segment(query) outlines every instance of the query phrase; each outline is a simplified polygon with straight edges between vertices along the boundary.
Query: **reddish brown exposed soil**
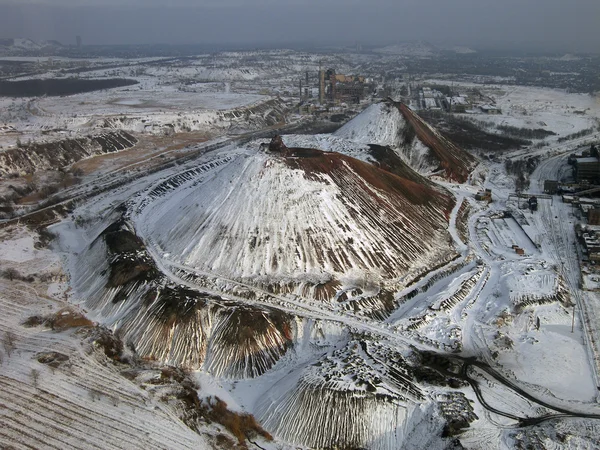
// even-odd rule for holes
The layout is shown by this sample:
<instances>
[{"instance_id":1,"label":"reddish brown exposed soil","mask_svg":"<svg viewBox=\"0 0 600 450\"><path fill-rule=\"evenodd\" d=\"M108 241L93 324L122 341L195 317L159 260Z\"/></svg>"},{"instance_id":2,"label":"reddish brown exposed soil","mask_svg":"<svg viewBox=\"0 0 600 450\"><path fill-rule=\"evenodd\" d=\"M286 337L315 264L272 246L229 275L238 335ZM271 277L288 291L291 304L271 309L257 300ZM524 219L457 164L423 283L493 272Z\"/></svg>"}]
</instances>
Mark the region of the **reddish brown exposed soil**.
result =
<instances>
[{"instance_id":1,"label":"reddish brown exposed soil","mask_svg":"<svg viewBox=\"0 0 600 450\"><path fill-rule=\"evenodd\" d=\"M396 170L396 174L373 165L336 152L326 152L314 149L287 148L285 153L287 164L292 168L304 170L309 178L318 178L318 174L333 174L347 172L349 168L358 175L356 178L365 182L364 188L368 184L383 192L404 198L414 205L423 205L433 203L447 204L452 203L450 195L434 188L430 183L407 166L403 167L406 172L405 176L400 176L400 171ZM379 197L373 196L373 200L382 201ZM414 181L422 178L422 182Z\"/></svg>"},{"instance_id":2,"label":"reddish brown exposed soil","mask_svg":"<svg viewBox=\"0 0 600 450\"><path fill-rule=\"evenodd\" d=\"M467 180L471 170L475 167L476 160L473 156L460 148L437 132L420 117L407 106L402 103L394 103L398 108L409 125L413 127L418 138L429 148L430 148L440 162L440 166L444 171L446 177L450 180L463 183Z\"/></svg>"},{"instance_id":3,"label":"reddish brown exposed soil","mask_svg":"<svg viewBox=\"0 0 600 450\"><path fill-rule=\"evenodd\" d=\"M394 277L408 269L414 260L448 245L443 236L455 201L449 192L416 173L405 164L393 168L395 174L373 165L336 152L326 152L315 149L289 148L279 143L273 154L279 155L290 168L303 171L307 178L323 184L333 184L339 189L338 200L345 204L348 212L364 229L379 230L380 237L375 250L359 253L351 242L341 251L324 247L317 241L313 242L314 246L332 266L334 270L341 271L351 263L345 259L351 255L353 260L360 260L366 258L388 276ZM390 258L387 250L379 248L379 243L398 256Z\"/></svg>"}]
</instances>

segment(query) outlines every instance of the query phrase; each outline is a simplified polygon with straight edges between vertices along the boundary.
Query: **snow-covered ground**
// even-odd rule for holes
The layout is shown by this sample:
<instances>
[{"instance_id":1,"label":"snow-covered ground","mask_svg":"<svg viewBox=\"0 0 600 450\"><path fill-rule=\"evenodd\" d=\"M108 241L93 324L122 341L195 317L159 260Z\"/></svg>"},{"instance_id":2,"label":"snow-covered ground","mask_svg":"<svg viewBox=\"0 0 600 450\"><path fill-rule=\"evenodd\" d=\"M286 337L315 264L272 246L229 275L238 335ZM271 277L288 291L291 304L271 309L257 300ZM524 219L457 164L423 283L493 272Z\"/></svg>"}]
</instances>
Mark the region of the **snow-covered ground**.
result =
<instances>
[{"instance_id":1,"label":"snow-covered ground","mask_svg":"<svg viewBox=\"0 0 600 450\"><path fill-rule=\"evenodd\" d=\"M136 85L73 95L26 98L0 98L0 125L13 127L16 133L0 133L0 148L15 147L18 139L23 143L45 141L80 135L96 128L119 128L142 133L166 134L183 131L223 132L249 125L248 115L267 121L267 117L283 107L295 86L292 76L298 72L318 67L318 60L315 55L292 52L267 52L271 61L264 63L259 59L248 65L240 65L238 54L200 55L183 61L155 58L128 59L100 58L87 61L64 58L55 59L23 57L7 58L11 61L29 62L34 75L12 78L12 81L34 79L101 79L124 78L138 81ZM275 119L263 127L285 121L282 114L276 115ZM252 52L243 56L252 59ZM79 69L83 70L75 74L70 71Z\"/></svg>"},{"instance_id":2,"label":"snow-covered ground","mask_svg":"<svg viewBox=\"0 0 600 450\"><path fill-rule=\"evenodd\" d=\"M67 283L61 268L60 259L49 250L34 249L34 237L22 227L11 230L2 230L3 249L0 253L0 268L17 270L22 276L35 276L35 282L0 279L0 337L3 343L0 353L0 445L4 448L200 448L208 448L208 441L188 428L174 413L139 387L125 378L95 350L85 337L85 329L52 330L41 327L25 327L22 323L32 316L55 314L73 307L66 299Z\"/></svg>"},{"instance_id":3,"label":"snow-covered ground","mask_svg":"<svg viewBox=\"0 0 600 450\"><path fill-rule=\"evenodd\" d=\"M164 133L166 123L177 129L209 131L211 126L224 128L234 121L235 117L225 117L226 113L232 111L241 117L244 113L234 111L250 109L271 101L272 97L256 94L224 92L224 87L220 91L190 92L182 92L177 87L158 85L154 79L152 84L143 82L131 88L120 88L91 93L78 94L64 97L54 97L24 100L1 98L0 102L3 112L0 118L0 122L11 124L19 133L0 136L0 144L7 146L15 145L17 137L24 143L29 139L37 141L42 131L59 129L62 131L46 134L45 141L52 135L56 139L66 136L72 136L106 126L108 118L111 126L139 132Z\"/></svg>"}]
</instances>

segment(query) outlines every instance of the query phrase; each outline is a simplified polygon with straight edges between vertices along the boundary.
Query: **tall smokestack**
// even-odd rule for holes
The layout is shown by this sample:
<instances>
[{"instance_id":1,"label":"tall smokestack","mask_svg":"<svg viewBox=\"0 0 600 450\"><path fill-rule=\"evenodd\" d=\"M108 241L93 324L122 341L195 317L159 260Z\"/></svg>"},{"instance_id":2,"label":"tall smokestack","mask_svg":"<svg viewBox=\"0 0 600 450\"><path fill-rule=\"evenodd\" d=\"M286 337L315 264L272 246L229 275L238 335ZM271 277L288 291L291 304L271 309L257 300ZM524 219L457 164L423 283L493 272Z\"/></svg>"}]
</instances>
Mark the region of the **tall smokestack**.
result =
<instances>
[{"instance_id":1,"label":"tall smokestack","mask_svg":"<svg viewBox=\"0 0 600 450\"><path fill-rule=\"evenodd\" d=\"M319 67L319 100L320 104L324 104L325 86L325 73L320 64Z\"/></svg>"}]
</instances>

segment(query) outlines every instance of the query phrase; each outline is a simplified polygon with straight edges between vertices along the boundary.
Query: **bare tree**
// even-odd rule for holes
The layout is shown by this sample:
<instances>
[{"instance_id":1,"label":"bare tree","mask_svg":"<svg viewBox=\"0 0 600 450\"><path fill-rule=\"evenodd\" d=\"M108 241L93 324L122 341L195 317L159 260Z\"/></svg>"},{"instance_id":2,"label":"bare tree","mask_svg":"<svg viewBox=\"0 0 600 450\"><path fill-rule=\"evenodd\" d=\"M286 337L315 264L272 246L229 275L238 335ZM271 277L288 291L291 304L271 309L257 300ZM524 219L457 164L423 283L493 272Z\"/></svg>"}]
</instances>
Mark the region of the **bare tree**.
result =
<instances>
[{"instance_id":1,"label":"bare tree","mask_svg":"<svg viewBox=\"0 0 600 450\"><path fill-rule=\"evenodd\" d=\"M20 274L16 269L12 268L7 268L2 272L2 276L5 278L9 279L11 281L20 277Z\"/></svg>"},{"instance_id":2,"label":"bare tree","mask_svg":"<svg viewBox=\"0 0 600 450\"><path fill-rule=\"evenodd\" d=\"M69 174L68 173L65 169L62 168L58 170L58 173L60 184L62 187L66 187L68 183Z\"/></svg>"},{"instance_id":3,"label":"bare tree","mask_svg":"<svg viewBox=\"0 0 600 450\"><path fill-rule=\"evenodd\" d=\"M517 175L515 179L515 191L517 192L521 192L525 191L529 188L530 182L530 181L526 174L522 171L520 171Z\"/></svg>"},{"instance_id":4,"label":"bare tree","mask_svg":"<svg viewBox=\"0 0 600 450\"><path fill-rule=\"evenodd\" d=\"M39 378L40 374L40 371L36 369L31 369L30 376L33 384L36 388L38 385Z\"/></svg>"},{"instance_id":5,"label":"bare tree","mask_svg":"<svg viewBox=\"0 0 600 450\"><path fill-rule=\"evenodd\" d=\"M42 187L40 191L40 197L45 199L58 192L60 190L59 189L58 185L54 184L50 184Z\"/></svg>"},{"instance_id":6,"label":"bare tree","mask_svg":"<svg viewBox=\"0 0 600 450\"><path fill-rule=\"evenodd\" d=\"M34 181L32 180L33 181L29 181L26 185L26 190L30 192L33 192L37 190L39 186L37 185L39 184Z\"/></svg>"},{"instance_id":7,"label":"bare tree","mask_svg":"<svg viewBox=\"0 0 600 450\"><path fill-rule=\"evenodd\" d=\"M14 333L10 331L6 331L4 334L3 341L3 346L8 357L10 357L13 350L15 349L16 345L16 341L17 337Z\"/></svg>"}]
</instances>

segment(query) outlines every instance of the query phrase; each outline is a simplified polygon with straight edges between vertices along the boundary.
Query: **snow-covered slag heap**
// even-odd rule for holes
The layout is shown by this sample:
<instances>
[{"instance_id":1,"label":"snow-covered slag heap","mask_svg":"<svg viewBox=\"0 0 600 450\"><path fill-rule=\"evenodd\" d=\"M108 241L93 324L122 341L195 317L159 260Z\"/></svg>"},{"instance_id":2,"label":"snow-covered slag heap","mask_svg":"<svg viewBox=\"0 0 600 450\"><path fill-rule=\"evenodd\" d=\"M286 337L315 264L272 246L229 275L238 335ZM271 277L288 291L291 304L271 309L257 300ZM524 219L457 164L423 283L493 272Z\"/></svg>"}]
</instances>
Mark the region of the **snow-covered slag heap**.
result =
<instances>
[{"instance_id":1,"label":"snow-covered slag heap","mask_svg":"<svg viewBox=\"0 0 600 450\"><path fill-rule=\"evenodd\" d=\"M142 355L178 366L206 369L217 376L252 377L264 373L284 354L294 338L291 317L274 309L253 307L225 301L220 297L249 299L285 292L318 299L338 309L370 308L374 311L393 310L393 284L409 272L420 273L455 255L447 230L448 216L455 202L449 195L406 167L406 179L347 156L315 150L285 148L285 152L259 151L225 152L222 156L161 181L129 204L125 220L114 218L95 232L97 237L76 258L71 277L75 290L98 319L112 327ZM213 277L209 285L200 277Z\"/></svg>"},{"instance_id":2,"label":"snow-covered slag heap","mask_svg":"<svg viewBox=\"0 0 600 450\"><path fill-rule=\"evenodd\" d=\"M76 232L89 244L71 259L71 280L75 294L84 300L91 317L114 329L119 337L142 356L167 364L202 369L218 377L239 379L259 377L278 364L293 361L296 353L288 350L303 342L310 320L301 318L303 311L320 308L329 313L359 314L381 317L395 309L394 294L405 284L457 256L447 226L455 201L449 192L411 169L385 141L356 146L365 154L364 161L339 153L307 148L287 148L280 137L267 146L228 147L205 157L201 162L160 179L103 220L105 224ZM431 426L432 404L414 382L412 371L399 352L352 335L350 343L338 345L283 376L254 411L265 427L288 442L315 447L342 447L395 448L398 442L416 443L414 429ZM321 345L311 338L305 346L312 352Z\"/></svg>"},{"instance_id":3,"label":"snow-covered slag heap","mask_svg":"<svg viewBox=\"0 0 600 450\"><path fill-rule=\"evenodd\" d=\"M259 402L258 413L261 423L275 434L290 442L315 448L350 448L397 449L398 443L412 441L410 435L423 419L433 413L421 390L414 382L410 367L401 355L388 347L370 341L356 340L289 377L285 378L275 385ZM423 444L428 440L425 435L419 444Z\"/></svg>"},{"instance_id":4,"label":"snow-covered slag heap","mask_svg":"<svg viewBox=\"0 0 600 450\"><path fill-rule=\"evenodd\" d=\"M92 310L90 314L105 324L115 329L120 338L144 357L166 364L193 369L203 368L216 376L232 378L256 377L268 370L284 354L291 343L293 323L287 315L276 310L223 301L220 297L196 291L174 283L161 274L141 241L123 221L118 221L104 230L78 258L86 262L72 267L72 284L78 295L85 299L85 306Z\"/></svg>"},{"instance_id":5,"label":"snow-covered slag heap","mask_svg":"<svg viewBox=\"0 0 600 450\"><path fill-rule=\"evenodd\" d=\"M290 292L325 300L332 300L345 280L369 278L386 283L412 272L421 272L452 256L454 251L446 228L454 200L446 191L433 185L405 166L407 177L402 177L353 158L338 153L307 149L287 149L283 152L251 150L234 156L212 171L183 179L179 174L177 183L163 182L163 188L152 191L132 218L141 237L172 266L212 275L281 293Z\"/></svg>"},{"instance_id":6,"label":"snow-covered slag heap","mask_svg":"<svg viewBox=\"0 0 600 450\"><path fill-rule=\"evenodd\" d=\"M418 172L424 175L435 175L450 181L465 182L476 164L476 160L472 155L458 147L439 133L436 129L428 124L406 105L388 100L370 106L362 113L335 132L334 136L358 143L367 144L374 144L390 147L409 165Z\"/></svg>"}]
</instances>

